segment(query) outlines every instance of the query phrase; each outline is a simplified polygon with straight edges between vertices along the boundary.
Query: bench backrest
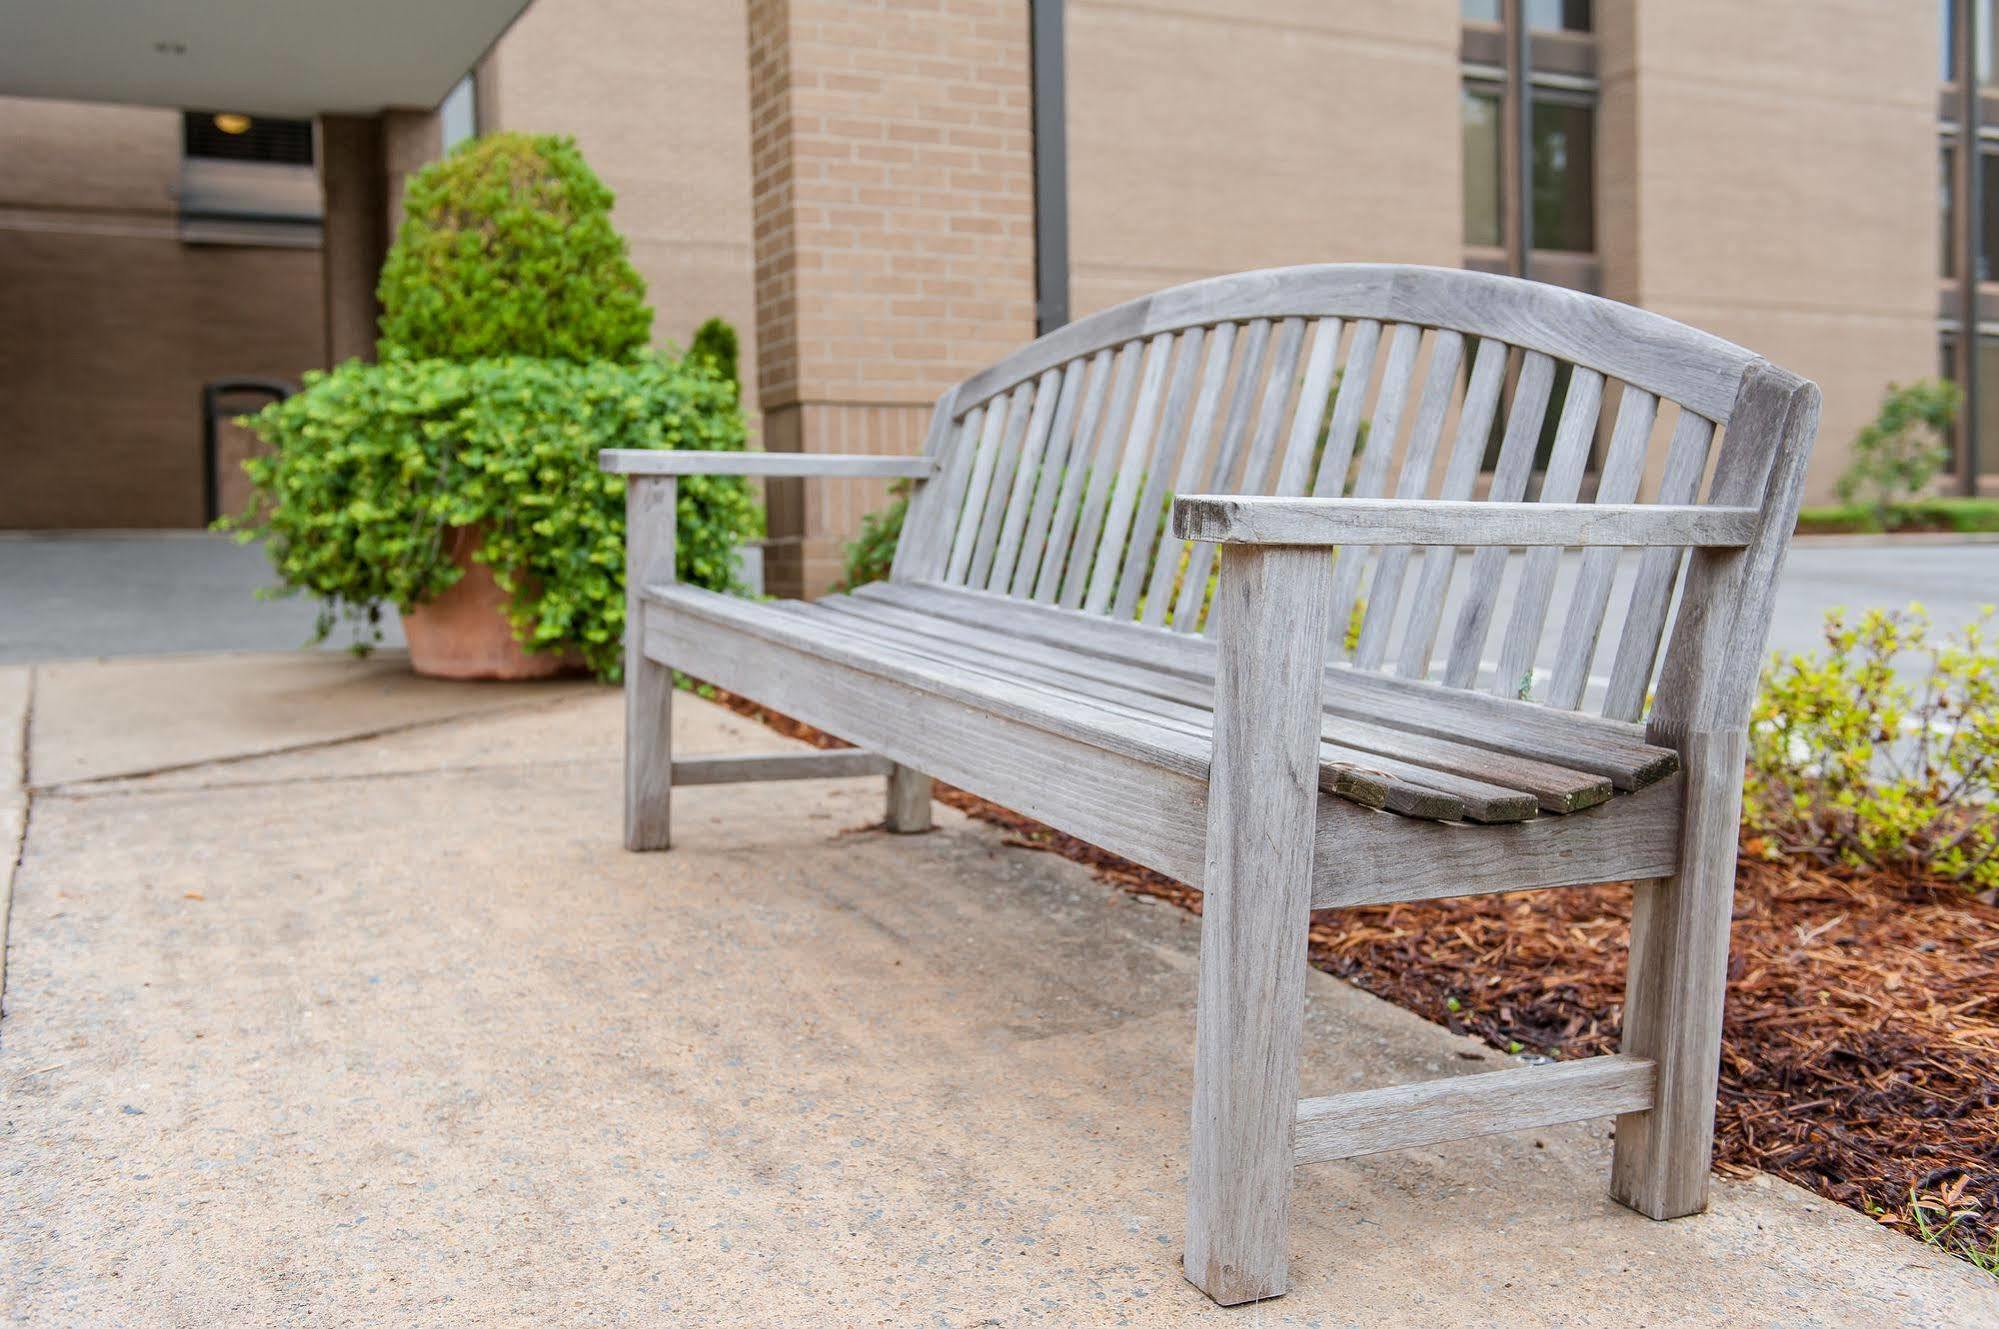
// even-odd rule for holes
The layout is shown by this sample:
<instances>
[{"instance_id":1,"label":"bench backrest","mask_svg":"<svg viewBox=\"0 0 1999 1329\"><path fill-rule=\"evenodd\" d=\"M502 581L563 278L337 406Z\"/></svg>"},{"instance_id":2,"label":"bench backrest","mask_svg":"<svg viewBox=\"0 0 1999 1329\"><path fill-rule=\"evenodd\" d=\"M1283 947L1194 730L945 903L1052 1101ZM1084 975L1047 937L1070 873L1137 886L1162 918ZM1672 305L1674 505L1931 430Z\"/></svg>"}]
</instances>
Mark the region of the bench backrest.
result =
<instances>
[{"instance_id":1,"label":"bench backrest","mask_svg":"<svg viewBox=\"0 0 1999 1329\"><path fill-rule=\"evenodd\" d=\"M1644 310L1548 285L1460 270L1378 265L1326 265L1262 271L1192 283L1101 312L1053 332L960 384L938 404L928 446L940 469L911 504L893 576L964 586L1190 633L1203 631L1215 547L1171 539L1164 519L1174 494L1206 493L1607 502L1717 503L1764 508L1762 553L1715 564L1707 580L1773 574L1794 522L1811 387L1737 346ZM1335 559L1333 622L1357 626L1333 651L1354 666L1579 709L1586 699L1613 719L1637 719L1656 674L1683 551L1478 551L1353 548ZM1685 650L1714 652L1728 633L1710 623ZM1531 672L1543 637L1559 631L1552 668ZM1741 625L1760 655L1763 624Z\"/></svg>"}]
</instances>

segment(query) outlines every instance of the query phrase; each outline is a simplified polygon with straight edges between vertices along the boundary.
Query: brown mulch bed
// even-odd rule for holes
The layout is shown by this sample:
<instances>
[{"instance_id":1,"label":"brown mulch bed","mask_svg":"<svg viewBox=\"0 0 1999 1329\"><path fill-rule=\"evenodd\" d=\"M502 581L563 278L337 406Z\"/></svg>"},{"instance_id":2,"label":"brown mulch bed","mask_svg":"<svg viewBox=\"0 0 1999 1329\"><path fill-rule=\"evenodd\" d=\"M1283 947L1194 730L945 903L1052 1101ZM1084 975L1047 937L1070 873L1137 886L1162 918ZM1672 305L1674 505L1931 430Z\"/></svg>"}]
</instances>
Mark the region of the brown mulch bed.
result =
<instances>
[{"instance_id":1,"label":"brown mulch bed","mask_svg":"<svg viewBox=\"0 0 1999 1329\"><path fill-rule=\"evenodd\" d=\"M1911 1192L1948 1197L1962 1217L1952 1236L1990 1247L1999 1233L1999 910L1956 889L1893 876L1856 876L1744 855L1738 870L1718 1111L1716 1168L1729 1176L1761 1169L1909 1230ZM1315 965L1451 1029L1509 1051L1573 1057L1613 1051L1619 1038L1631 894L1628 885L1610 885L1316 913L1309 948ZM1013 842L1076 860L1126 892L1160 897L1199 913L1200 892L959 790L938 785L938 801L1008 831ZM717 690L715 700L822 748L844 744L755 704Z\"/></svg>"}]
</instances>

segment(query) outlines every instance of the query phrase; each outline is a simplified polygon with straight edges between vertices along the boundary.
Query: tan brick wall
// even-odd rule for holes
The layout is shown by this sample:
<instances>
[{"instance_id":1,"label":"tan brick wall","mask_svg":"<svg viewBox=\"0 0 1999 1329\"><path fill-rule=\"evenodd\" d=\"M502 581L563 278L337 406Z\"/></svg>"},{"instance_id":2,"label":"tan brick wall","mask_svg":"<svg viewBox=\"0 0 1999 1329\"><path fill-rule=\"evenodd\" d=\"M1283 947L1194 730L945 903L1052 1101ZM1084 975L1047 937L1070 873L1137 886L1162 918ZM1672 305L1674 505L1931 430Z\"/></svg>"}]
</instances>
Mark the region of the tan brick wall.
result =
<instances>
[{"instance_id":1,"label":"tan brick wall","mask_svg":"<svg viewBox=\"0 0 1999 1329\"><path fill-rule=\"evenodd\" d=\"M535 0L498 44L480 72L481 128L573 134L595 170L618 195L614 215L655 307L654 340L682 345L705 319L718 314L736 326L742 341L746 398L754 419L757 352L752 276L746 30L744 5L713 0Z\"/></svg>"},{"instance_id":2,"label":"tan brick wall","mask_svg":"<svg viewBox=\"0 0 1999 1329\"><path fill-rule=\"evenodd\" d=\"M798 401L876 401L926 405L952 382L1032 337L1034 249L1026 7L1009 0L885 0L848 4L819 0L753 0L752 115L760 316L777 343L762 377L767 407Z\"/></svg>"},{"instance_id":3,"label":"tan brick wall","mask_svg":"<svg viewBox=\"0 0 1999 1329\"><path fill-rule=\"evenodd\" d=\"M813 451L916 451L935 398L953 382L1013 350L1033 335L1034 243L1026 7L1010 0L875 0L847 5L824 0L751 0L749 57L757 300L767 447ZM778 486L772 502L772 590L821 589L838 569L838 550L880 488L812 485L802 501Z\"/></svg>"},{"instance_id":4,"label":"tan brick wall","mask_svg":"<svg viewBox=\"0 0 1999 1329\"><path fill-rule=\"evenodd\" d=\"M766 507L774 537L766 543L766 581L773 593L797 594L830 586L842 577L845 543L860 529L864 515L884 508L890 500L888 481L830 479L772 481L766 488ZM768 416L765 445L775 451L797 451L810 438L813 451L907 456L921 451L929 419L928 408L815 403L779 409Z\"/></svg>"},{"instance_id":5,"label":"tan brick wall","mask_svg":"<svg viewBox=\"0 0 1999 1329\"><path fill-rule=\"evenodd\" d=\"M185 527L202 520L200 385L225 375L296 376L322 359L320 256L316 250L184 245L177 237L173 192L180 168L179 113L0 97L0 430L0 529Z\"/></svg>"},{"instance_id":6,"label":"tan brick wall","mask_svg":"<svg viewBox=\"0 0 1999 1329\"><path fill-rule=\"evenodd\" d=\"M1072 312L1078 316L1185 280L1264 266L1329 261L1391 261L1457 265L1463 255L1459 127L1459 8L1445 0L1233 0L1199 7L1170 0L1072 0L1067 15Z\"/></svg>"},{"instance_id":7,"label":"tan brick wall","mask_svg":"<svg viewBox=\"0 0 1999 1329\"><path fill-rule=\"evenodd\" d=\"M1903 0L1770 0L1751 6L1719 0L1675 0L1671 5L1599 0L1607 138L1605 183L1605 290L1744 344L1823 385L1826 397L1820 443L1807 481L1810 500L1828 498L1855 432L1874 415L1886 384L1936 373L1937 170L1937 27L1933 13L1916 14Z\"/></svg>"}]
</instances>

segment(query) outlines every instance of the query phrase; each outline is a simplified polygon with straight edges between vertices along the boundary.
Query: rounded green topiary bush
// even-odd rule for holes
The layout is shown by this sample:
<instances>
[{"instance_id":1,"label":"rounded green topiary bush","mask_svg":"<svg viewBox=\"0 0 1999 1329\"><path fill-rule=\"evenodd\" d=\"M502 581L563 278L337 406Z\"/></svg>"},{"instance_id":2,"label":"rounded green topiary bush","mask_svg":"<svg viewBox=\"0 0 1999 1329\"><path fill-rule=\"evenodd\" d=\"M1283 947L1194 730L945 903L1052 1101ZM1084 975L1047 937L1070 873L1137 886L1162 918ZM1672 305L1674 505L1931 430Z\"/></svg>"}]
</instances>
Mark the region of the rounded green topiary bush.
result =
<instances>
[{"instance_id":1,"label":"rounded green topiary bush","mask_svg":"<svg viewBox=\"0 0 1999 1329\"><path fill-rule=\"evenodd\" d=\"M411 177L405 192L405 218L378 281L381 358L471 360L508 355L585 362L624 359L648 344L652 317L643 280L629 261L626 244L609 220L614 195L587 165L571 137L498 132L469 142Z\"/></svg>"},{"instance_id":2,"label":"rounded green topiary bush","mask_svg":"<svg viewBox=\"0 0 1999 1329\"><path fill-rule=\"evenodd\" d=\"M357 361L305 377L303 391L246 419L271 451L244 464L254 490L247 510L218 524L245 540L262 539L286 594L304 592L320 599L317 640L345 619L355 627L357 650L374 644L385 607L407 614L457 583L466 570L452 531L480 528L472 562L485 564L504 593L515 638L526 650L577 656L608 681L619 676L624 625L624 477L601 473L597 453L606 448L742 450L748 437L733 372L734 336L724 323L707 329L703 352L682 360L647 349L651 317L643 286L608 215L612 197L567 138L502 134L471 142L411 180L405 221L379 281L384 312L379 365ZM762 532L762 516L743 477L697 476L678 485L677 576L720 591L740 588L737 548Z\"/></svg>"}]
</instances>

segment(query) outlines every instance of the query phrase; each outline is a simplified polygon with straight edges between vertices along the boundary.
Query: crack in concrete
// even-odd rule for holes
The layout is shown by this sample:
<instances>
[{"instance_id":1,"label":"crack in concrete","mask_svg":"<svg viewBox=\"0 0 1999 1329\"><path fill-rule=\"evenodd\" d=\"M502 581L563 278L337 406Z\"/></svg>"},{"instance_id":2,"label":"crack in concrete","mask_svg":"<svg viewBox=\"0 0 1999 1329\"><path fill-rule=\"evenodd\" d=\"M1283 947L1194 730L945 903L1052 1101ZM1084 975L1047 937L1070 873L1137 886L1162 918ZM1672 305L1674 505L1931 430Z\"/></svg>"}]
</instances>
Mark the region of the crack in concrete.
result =
<instances>
[{"instance_id":1,"label":"crack in concrete","mask_svg":"<svg viewBox=\"0 0 1999 1329\"><path fill-rule=\"evenodd\" d=\"M173 786L122 788L91 788L100 781L82 781L43 787L36 791L41 798L83 801L195 794L307 785L325 785L449 774L473 774L507 770L523 770L584 767L594 765L617 765L618 757L531 760L509 760L457 765L441 765L317 775L285 776ZM150 778L119 776L117 780Z\"/></svg>"},{"instance_id":2,"label":"crack in concrete","mask_svg":"<svg viewBox=\"0 0 1999 1329\"><path fill-rule=\"evenodd\" d=\"M72 791L84 786L150 778L210 767L226 767L274 757L329 750L391 736L543 710L550 710L592 699L587 694L507 704L478 712L415 720L330 738L312 740L248 752L200 758L38 786L27 784L26 737L24 733L22 787L29 792L75 796Z\"/></svg>"},{"instance_id":3,"label":"crack in concrete","mask_svg":"<svg viewBox=\"0 0 1999 1329\"><path fill-rule=\"evenodd\" d=\"M24 862L30 822L33 814L34 792L29 783L30 757L29 748L37 674L35 666L26 667L26 676L18 739L18 763L12 777L20 802L19 821L11 850L4 859L4 871L0 871L0 1022L4 1022L6 1011L6 983L11 935L11 908L15 880Z\"/></svg>"}]
</instances>

